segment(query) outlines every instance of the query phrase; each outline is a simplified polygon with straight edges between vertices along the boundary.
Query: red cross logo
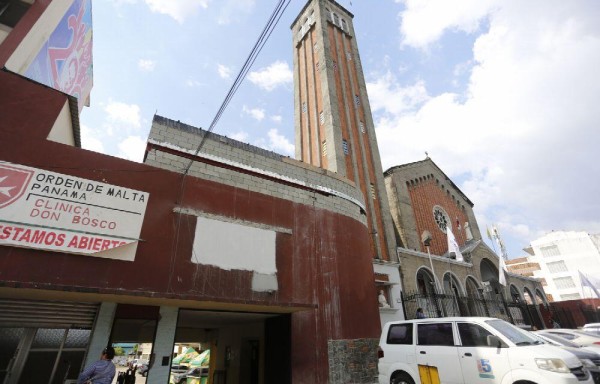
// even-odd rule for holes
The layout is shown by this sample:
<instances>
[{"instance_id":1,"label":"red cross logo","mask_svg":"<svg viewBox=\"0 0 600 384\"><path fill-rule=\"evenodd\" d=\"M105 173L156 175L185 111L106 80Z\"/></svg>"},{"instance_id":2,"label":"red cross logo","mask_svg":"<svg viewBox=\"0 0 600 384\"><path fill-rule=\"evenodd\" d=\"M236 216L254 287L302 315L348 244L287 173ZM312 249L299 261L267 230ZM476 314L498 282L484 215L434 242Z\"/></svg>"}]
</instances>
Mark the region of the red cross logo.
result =
<instances>
[{"instance_id":1,"label":"red cross logo","mask_svg":"<svg viewBox=\"0 0 600 384\"><path fill-rule=\"evenodd\" d=\"M3 208L11 204L20 198L24 193L32 177L34 172L30 170L22 169L17 167L4 164L0 164L0 208Z\"/></svg>"}]
</instances>

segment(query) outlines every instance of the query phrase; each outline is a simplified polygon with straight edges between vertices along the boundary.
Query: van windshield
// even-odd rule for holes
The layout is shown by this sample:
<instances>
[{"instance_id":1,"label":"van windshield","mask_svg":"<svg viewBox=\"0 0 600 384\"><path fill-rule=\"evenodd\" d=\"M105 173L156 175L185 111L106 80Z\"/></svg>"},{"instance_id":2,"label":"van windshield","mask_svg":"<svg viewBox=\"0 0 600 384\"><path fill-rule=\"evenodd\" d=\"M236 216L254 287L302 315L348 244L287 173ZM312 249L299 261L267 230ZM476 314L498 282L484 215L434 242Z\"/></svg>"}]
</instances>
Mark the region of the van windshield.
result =
<instances>
[{"instance_id":1,"label":"van windshield","mask_svg":"<svg viewBox=\"0 0 600 384\"><path fill-rule=\"evenodd\" d=\"M492 327L500 333L518 346L534 345L541 344L543 343L528 332L521 329L503 320L497 319L492 320L487 320L486 323Z\"/></svg>"}]
</instances>

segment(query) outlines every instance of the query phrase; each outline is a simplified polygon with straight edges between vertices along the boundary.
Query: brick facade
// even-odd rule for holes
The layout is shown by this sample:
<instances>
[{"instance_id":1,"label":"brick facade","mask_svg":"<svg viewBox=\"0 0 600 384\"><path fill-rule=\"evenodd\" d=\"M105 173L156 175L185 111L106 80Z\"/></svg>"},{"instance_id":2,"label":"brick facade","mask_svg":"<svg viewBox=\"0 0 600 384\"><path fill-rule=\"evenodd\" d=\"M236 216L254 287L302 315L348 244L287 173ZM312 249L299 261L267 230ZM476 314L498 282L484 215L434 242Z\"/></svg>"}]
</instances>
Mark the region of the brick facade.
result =
<instances>
[{"instance_id":1,"label":"brick facade","mask_svg":"<svg viewBox=\"0 0 600 384\"><path fill-rule=\"evenodd\" d=\"M449 190L444 191L438 181L437 183L432 175L428 175L423 179L419 179L416 181L406 182L409 192L415 218L418 233L422 233L427 229L432 235L432 239L430 249L434 254L444 254L448 248L446 238L446 234L440 228L434 219L434 207L442 207L448 215L450 220L450 225L457 242L460 246L464 245L466 241L466 237L462 228L468 219L465 212L457 202L450 195ZM424 247L421 243L421 250L424 251Z\"/></svg>"},{"instance_id":2,"label":"brick facade","mask_svg":"<svg viewBox=\"0 0 600 384\"><path fill-rule=\"evenodd\" d=\"M511 300L513 296L511 292L518 292L520 299L524 300L525 292L543 292L540 282L535 279L506 272L507 286L503 287L498 285L499 271L499 259L497 254L484 243L473 210L473 204L429 157L424 160L391 168L384 173L391 212L394 221L399 250L403 287L404 293L419 291L417 275L421 269L431 273L431 263L436 280L440 283L442 290L447 290L443 282L452 276L458 284L458 293L462 296L478 295L477 290L483 288L482 282L491 280L492 286L501 291L505 299ZM439 229L438 225L434 219L433 210L435 206L442 207L449 217L454 235L465 260L462 262L448 259L447 235ZM421 241L421 235L426 229L432 236L430 248L431 262L426 248ZM468 235L465 223L468 223Z\"/></svg>"}]
</instances>

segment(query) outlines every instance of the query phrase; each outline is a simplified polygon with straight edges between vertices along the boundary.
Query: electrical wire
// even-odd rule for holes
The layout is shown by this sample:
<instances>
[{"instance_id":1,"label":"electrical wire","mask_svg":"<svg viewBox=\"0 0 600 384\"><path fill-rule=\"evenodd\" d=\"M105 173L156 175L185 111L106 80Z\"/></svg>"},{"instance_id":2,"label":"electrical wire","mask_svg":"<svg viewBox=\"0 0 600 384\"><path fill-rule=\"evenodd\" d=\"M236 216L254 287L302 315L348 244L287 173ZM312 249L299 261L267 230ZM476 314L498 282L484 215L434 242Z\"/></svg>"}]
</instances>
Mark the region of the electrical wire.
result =
<instances>
[{"instance_id":1,"label":"electrical wire","mask_svg":"<svg viewBox=\"0 0 600 384\"><path fill-rule=\"evenodd\" d=\"M244 79L276 26L287 8L291 0L280 0L275 8L248 56L242 68L236 77L225 98L207 130L203 136L195 151L194 156L197 156L201 150L208 136L213 130ZM167 291L172 291L172 282L175 265L175 256L179 247L179 237L181 226L181 220L182 214L178 214L174 224L174 229L175 235L173 239L168 286ZM178 203L181 203L184 193L186 177L194 161L191 158L183 173L179 192Z\"/></svg>"},{"instance_id":2,"label":"electrical wire","mask_svg":"<svg viewBox=\"0 0 600 384\"><path fill-rule=\"evenodd\" d=\"M248 56L247 57L243 66L236 77L225 98L220 107L202 138L195 151L194 156L198 154L204 145L208 135L212 132L235 94L261 51L287 8L291 0L280 0L275 8ZM195 160L191 159L182 174L186 175Z\"/></svg>"}]
</instances>

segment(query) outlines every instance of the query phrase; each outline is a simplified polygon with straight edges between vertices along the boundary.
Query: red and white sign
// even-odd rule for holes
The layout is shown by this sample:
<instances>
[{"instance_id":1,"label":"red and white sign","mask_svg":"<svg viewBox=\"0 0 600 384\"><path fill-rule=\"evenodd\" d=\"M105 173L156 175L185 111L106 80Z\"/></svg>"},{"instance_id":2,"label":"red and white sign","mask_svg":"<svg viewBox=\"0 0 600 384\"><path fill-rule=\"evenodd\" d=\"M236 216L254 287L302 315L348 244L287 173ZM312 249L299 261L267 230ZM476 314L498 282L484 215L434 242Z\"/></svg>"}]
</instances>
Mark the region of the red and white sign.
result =
<instances>
[{"instance_id":1,"label":"red and white sign","mask_svg":"<svg viewBox=\"0 0 600 384\"><path fill-rule=\"evenodd\" d=\"M0 190L0 208L10 205L12 203L22 196L30 180L33 173L32 171L13 167L6 165L0 164ZM4 183L3 182L8 179L8 182Z\"/></svg>"},{"instance_id":2,"label":"red and white sign","mask_svg":"<svg viewBox=\"0 0 600 384\"><path fill-rule=\"evenodd\" d=\"M133 260L149 197L149 193L25 166L0 162L0 245L9 245L91 255L126 260Z\"/></svg>"}]
</instances>

